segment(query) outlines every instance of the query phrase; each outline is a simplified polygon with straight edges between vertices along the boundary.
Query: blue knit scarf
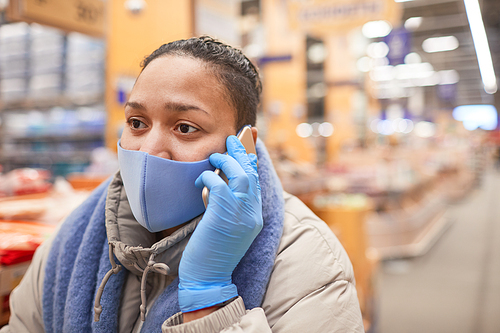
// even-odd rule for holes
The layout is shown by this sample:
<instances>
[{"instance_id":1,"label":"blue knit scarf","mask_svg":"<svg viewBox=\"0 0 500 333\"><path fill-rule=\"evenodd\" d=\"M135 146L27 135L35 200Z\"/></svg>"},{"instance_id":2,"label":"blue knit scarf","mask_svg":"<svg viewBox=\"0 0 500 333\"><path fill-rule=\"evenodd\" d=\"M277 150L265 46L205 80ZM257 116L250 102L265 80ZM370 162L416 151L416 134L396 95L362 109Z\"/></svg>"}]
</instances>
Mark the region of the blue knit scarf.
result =
<instances>
[{"instance_id":1,"label":"blue knit scarf","mask_svg":"<svg viewBox=\"0 0 500 333\"><path fill-rule=\"evenodd\" d=\"M118 322L118 312L125 275L125 270L111 277L105 287L101 301L103 311L98 322L93 321L93 303L99 284L110 269L108 246L105 224L105 207L107 191L110 179L99 186L82 205L77 208L66 220L54 240L46 265L43 293L43 316L46 333L59 332L74 333L89 332L104 333L117 332ZM282 233L284 217L284 204L281 184L276 174L264 144L259 139L256 146L259 159L258 171L262 194L264 227L238 265L233 273L233 283L237 286L239 295L243 298L246 308L250 309L261 305L273 266ZM161 325L168 318L180 311L178 303L178 279L175 279L156 300L148 314L140 332L161 332Z\"/></svg>"}]
</instances>

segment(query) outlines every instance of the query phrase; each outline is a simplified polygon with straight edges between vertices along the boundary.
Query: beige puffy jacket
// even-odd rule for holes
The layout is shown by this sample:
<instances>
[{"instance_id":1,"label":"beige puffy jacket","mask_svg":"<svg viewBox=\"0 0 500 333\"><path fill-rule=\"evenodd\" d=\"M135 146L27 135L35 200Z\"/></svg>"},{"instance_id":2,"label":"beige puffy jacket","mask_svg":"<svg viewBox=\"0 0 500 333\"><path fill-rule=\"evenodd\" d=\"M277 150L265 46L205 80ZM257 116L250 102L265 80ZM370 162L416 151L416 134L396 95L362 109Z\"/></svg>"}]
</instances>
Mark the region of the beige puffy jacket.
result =
<instances>
[{"instance_id":1,"label":"beige puffy jacket","mask_svg":"<svg viewBox=\"0 0 500 333\"><path fill-rule=\"evenodd\" d=\"M182 324L182 314L175 315L163 323L161 332L225 332L263 333L328 332L364 332L360 310L356 292L352 265L343 247L325 223L316 216L297 198L284 192L285 204L285 217L283 233L267 290L261 307L246 311L243 300L239 298L208 316L186 324ZM160 240L141 226L133 218L119 176L113 180L108 193L106 214L117 218L107 225L108 240L115 240L115 255L128 270L119 311L119 333L139 332L142 325L139 309L141 303L140 286L142 273L140 268L146 266L150 247L162 247L162 255L156 258L168 262L171 270L167 276L160 274L149 274L147 281L147 309L151 307L155 299L177 275L178 262L193 230L197 223L196 219L172 235ZM40 246L35 255L32 263L21 283L12 293L10 299L11 316L9 324L1 329L0 333L15 332L43 333L42 298L45 263L51 246L52 238Z\"/></svg>"}]
</instances>

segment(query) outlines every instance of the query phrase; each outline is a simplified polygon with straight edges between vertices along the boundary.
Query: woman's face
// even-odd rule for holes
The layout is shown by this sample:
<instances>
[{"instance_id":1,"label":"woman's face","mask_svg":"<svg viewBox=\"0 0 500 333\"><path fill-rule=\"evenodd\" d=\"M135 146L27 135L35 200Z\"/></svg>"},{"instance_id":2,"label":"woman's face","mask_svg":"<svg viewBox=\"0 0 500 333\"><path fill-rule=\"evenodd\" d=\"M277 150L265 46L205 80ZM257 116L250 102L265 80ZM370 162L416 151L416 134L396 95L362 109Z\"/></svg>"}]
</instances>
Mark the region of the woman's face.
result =
<instances>
[{"instance_id":1,"label":"woman's face","mask_svg":"<svg viewBox=\"0 0 500 333\"><path fill-rule=\"evenodd\" d=\"M225 142L227 136L235 134L235 111L225 95L225 88L207 68L205 64L199 60L187 57L171 56L164 56L156 59L149 63L138 78L127 102L125 108L126 125L121 138L121 145L123 149L142 151L160 157L180 161L197 161L205 159L215 152L222 153L226 151Z\"/></svg>"}]
</instances>

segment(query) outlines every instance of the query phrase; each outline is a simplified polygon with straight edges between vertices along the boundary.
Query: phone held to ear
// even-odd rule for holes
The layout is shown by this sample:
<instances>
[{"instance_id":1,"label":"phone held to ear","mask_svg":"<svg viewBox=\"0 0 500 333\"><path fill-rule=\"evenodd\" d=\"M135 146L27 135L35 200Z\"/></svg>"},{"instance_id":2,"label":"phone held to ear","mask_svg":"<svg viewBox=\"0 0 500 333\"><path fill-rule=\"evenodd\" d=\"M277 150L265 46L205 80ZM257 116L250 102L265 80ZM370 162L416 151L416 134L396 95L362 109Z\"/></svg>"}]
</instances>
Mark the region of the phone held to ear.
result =
<instances>
[{"instance_id":1,"label":"phone held to ear","mask_svg":"<svg viewBox=\"0 0 500 333\"><path fill-rule=\"evenodd\" d=\"M240 132L237 137L241 142L245 149L247 154L252 153L256 155L256 150L251 129L251 126L245 126ZM206 209L208 205L209 191L207 187L204 187L202 193L202 198ZM216 169L214 172L218 175L228 184L228 180L224 173L220 169Z\"/></svg>"}]
</instances>

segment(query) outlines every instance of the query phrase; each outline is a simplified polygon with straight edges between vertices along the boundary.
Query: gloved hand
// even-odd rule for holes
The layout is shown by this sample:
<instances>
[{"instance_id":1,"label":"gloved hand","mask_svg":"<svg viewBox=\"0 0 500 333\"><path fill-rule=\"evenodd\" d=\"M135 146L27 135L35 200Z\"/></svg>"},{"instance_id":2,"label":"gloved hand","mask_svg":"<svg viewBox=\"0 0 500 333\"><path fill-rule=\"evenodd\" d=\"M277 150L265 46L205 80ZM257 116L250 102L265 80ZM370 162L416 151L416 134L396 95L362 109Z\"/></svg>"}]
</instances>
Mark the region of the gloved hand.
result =
<instances>
[{"instance_id":1,"label":"gloved hand","mask_svg":"<svg viewBox=\"0 0 500 333\"><path fill-rule=\"evenodd\" d=\"M257 169L257 157L253 154L247 155L241 142L234 136L229 136L226 141L228 155L215 153L210 156L210 161L213 166L222 170L229 180L228 186L218 175L211 171L204 171L195 182L196 186L202 188L206 185L210 192L207 209L187 245L181 259L179 269L179 304L182 312L188 312L212 306L221 303L238 295L236 286L232 282L232 272L246 252L263 226L261 197Z\"/></svg>"}]
</instances>

